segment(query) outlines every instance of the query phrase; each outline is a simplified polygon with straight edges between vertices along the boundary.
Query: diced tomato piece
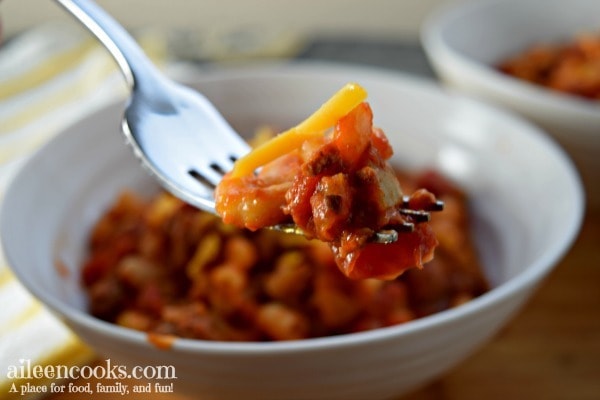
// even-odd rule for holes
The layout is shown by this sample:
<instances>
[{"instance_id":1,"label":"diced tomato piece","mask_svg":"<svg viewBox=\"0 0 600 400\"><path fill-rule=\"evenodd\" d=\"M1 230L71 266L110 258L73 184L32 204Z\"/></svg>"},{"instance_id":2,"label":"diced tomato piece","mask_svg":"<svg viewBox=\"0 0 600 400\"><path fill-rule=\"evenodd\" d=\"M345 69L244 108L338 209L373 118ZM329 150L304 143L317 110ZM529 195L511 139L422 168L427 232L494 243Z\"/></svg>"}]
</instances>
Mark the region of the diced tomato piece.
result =
<instances>
[{"instance_id":1,"label":"diced tomato piece","mask_svg":"<svg viewBox=\"0 0 600 400\"><path fill-rule=\"evenodd\" d=\"M333 137L333 142L340 151L342 157L349 166L356 164L360 159L368 148L371 136L373 113L368 103L363 102L347 115L340 119L335 127Z\"/></svg>"},{"instance_id":2,"label":"diced tomato piece","mask_svg":"<svg viewBox=\"0 0 600 400\"><path fill-rule=\"evenodd\" d=\"M396 242L388 244L370 243L359 249L351 256L339 263L344 274L352 279L364 279L368 278L387 279L393 279L402 274L405 270L416 267L421 269L423 264L433 259L434 249L438 242L429 224L418 224L413 232L400 234L399 238Z\"/></svg>"}]
</instances>

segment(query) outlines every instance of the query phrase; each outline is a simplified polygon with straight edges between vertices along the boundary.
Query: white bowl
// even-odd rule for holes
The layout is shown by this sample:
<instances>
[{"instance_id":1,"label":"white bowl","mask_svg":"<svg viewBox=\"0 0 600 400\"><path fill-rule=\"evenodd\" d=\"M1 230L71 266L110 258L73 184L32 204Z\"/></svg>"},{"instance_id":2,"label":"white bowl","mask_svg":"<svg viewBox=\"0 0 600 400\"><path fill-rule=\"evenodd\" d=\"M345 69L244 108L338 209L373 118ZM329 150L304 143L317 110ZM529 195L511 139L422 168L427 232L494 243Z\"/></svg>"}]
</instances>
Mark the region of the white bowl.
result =
<instances>
[{"instance_id":1,"label":"white bowl","mask_svg":"<svg viewBox=\"0 0 600 400\"><path fill-rule=\"evenodd\" d=\"M572 243L580 227L583 210L583 192L575 170L563 152L535 127L513 116L464 97L444 93L434 84L387 72L330 65L306 65L301 64L205 72L191 81L212 100L239 131L248 132L265 121L286 127L299 122L346 82L357 81L367 88L377 125L384 127L396 151L395 162L407 168L435 167L457 181L468 191L477 220L473 227L492 290L465 305L402 325L367 332L307 340L272 343L232 343L177 339L170 350L160 350L149 343L145 334L98 320L87 313L85 295L79 284L79 265L82 259L87 232L95 220L120 191L129 188L145 193L156 191L156 184L142 171L119 132L120 104L108 107L66 130L35 154L18 173L7 191L0 217L0 227L6 256L20 281L104 357L130 366L167 365L176 369L175 390L209 399L372 399L395 397L447 371L489 339L519 308ZM59 273L53 262L60 258L70 273Z\"/></svg>"},{"instance_id":2,"label":"white bowl","mask_svg":"<svg viewBox=\"0 0 600 400\"><path fill-rule=\"evenodd\" d=\"M445 83L466 93L477 96L518 112L535 122L552 135L567 149L581 171L591 202L600 205L600 191L596 183L600 174L600 102L589 101L551 91L500 73L494 68L499 62L536 44L568 41L578 34L600 31L600 0L472 0L442 8L433 13L425 22L422 29L422 43L435 71Z\"/></svg>"}]
</instances>

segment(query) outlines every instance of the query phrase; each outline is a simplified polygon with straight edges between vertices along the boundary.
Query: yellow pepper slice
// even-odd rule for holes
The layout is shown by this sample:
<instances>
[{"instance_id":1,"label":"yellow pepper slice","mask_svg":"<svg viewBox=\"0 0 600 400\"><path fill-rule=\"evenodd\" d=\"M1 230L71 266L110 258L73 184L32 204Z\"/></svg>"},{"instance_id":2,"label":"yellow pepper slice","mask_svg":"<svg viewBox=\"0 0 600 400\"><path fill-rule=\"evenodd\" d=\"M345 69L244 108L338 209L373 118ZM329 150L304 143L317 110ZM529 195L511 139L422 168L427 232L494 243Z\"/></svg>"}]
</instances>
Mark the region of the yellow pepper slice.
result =
<instances>
[{"instance_id":1,"label":"yellow pepper slice","mask_svg":"<svg viewBox=\"0 0 600 400\"><path fill-rule=\"evenodd\" d=\"M323 104L318 110L298 125L278 135L254 149L235 163L230 177L238 178L252 174L258 168L300 147L305 141L322 135L324 131L336 124L338 120L344 116L367 98L367 91L356 83L348 83Z\"/></svg>"}]
</instances>

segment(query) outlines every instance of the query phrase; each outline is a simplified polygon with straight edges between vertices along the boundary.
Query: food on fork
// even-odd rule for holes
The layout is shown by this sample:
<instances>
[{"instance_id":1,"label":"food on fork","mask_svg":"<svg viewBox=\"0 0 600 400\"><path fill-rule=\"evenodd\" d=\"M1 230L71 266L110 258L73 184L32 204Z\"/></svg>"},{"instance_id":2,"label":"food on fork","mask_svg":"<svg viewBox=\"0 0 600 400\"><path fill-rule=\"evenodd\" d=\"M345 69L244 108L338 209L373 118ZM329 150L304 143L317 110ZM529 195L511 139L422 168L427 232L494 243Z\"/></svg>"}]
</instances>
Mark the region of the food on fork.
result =
<instances>
[{"instance_id":1,"label":"food on fork","mask_svg":"<svg viewBox=\"0 0 600 400\"><path fill-rule=\"evenodd\" d=\"M373 114L370 106L366 101L366 91L357 84L352 83L345 86L304 122L264 143L236 162L233 170L225 176L215 190L216 210L225 223L253 230L280 224L292 223L299 227L305 235L328 243L333 252L337 265L346 276L353 279L377 278L382 279L394 279L409 268L418 267L431 260L438 242L427 220L428 214L419 212L439 209L440 205L433 194L424 189L418 189L408 197L403 195L397 176L387 161L392 155L393 151L384 132L373 125ZM390 244L374 243L372 237L385 230L398 230L398 239Z\"/></svg>"}]
</instances>

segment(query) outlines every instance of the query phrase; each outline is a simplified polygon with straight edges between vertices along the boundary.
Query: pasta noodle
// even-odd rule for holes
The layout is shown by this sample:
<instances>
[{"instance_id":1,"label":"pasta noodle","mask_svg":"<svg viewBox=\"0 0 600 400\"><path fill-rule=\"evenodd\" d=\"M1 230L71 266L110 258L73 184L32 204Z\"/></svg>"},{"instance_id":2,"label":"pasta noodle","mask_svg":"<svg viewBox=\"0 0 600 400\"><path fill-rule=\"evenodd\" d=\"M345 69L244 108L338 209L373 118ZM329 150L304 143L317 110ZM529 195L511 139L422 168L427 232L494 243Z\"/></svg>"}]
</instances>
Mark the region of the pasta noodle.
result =
<instances>
[{"instance_id":1,"label":"pasta noodle","mask_svg":"<svg viewBox=\"0 0 600 400\"><path fill-rule=\"evenodd\" d=\"M258 168L298 148L306 141L322 135L324 131L330 128L341 118L366 99L367 93L361 86L355 83L349 83L341 89L308 118L298 125L266 142L254 149L247 155L236 162L230 176L236 178L252 174Z\"/></svg>"}]
</instances>

